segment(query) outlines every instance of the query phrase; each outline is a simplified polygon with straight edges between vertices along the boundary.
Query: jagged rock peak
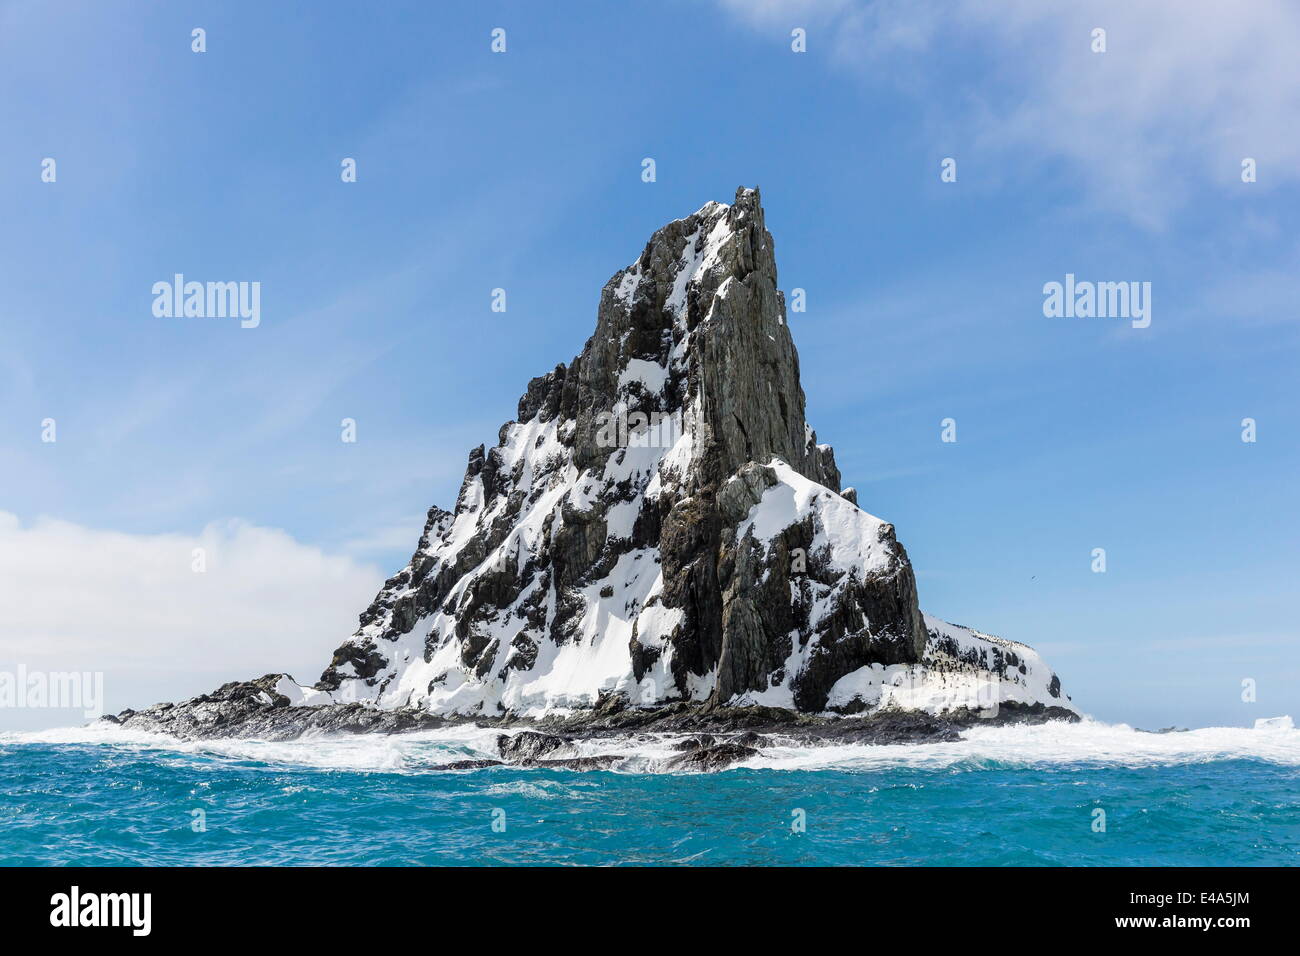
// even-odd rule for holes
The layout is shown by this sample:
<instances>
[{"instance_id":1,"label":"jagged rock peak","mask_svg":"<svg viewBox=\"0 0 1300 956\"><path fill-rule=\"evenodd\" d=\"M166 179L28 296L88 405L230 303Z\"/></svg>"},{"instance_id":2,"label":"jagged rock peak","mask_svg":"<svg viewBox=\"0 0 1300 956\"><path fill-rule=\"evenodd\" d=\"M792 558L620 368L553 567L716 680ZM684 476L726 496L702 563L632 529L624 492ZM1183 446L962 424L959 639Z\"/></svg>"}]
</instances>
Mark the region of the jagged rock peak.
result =
<instances>
[{"instance_id":1,"label":"jagged rock peak","mask_svg":"<svg viewBox=\"0 0 1300 956\"><path fill-rule=\"evenodd\" d=\"M691 700L713 707L755 703L815 712L880 707L895 699L899 667L921 682L924 706L943 706L930 672L944 674L943 687L995 684L1013 698L1037 703L1048 685L1046 668L1031 650L923 618L909 560L891 525L861 510L851 489L842 495L833 453L808 426L796 355L758 189L740 188L732 205L712 202L656 231L635 261L612 277L601 290L595 332L574 360L531 381L494 447L473 449L453 512L432 508L412 562L387 582L313 689L301 688L303 701L350 701L448 714L533 713L621 701L646 707Z\"/></svg>"},{"instance_id":2,"label":"jagged rock peak","mask_svg":"<svg viewBox=\"0 0 1300 956\"><path fill-rule=\"evenodd\" d=\"M559 417L576 422L574 446L579 466L589 466L605 458L609 448L591 422L610 411L670 419L700 439L692 449L701 461L700 479L716 482L732 473L746 461L780 457L806 476L838 490L839 477L829 445L820 448L804 417L805 397L799 382L799 359L787 324L784 297L778 289L773 239L766 228L759 190L741 187L732 206L712 201L690 216L672 222L655 232L636 261L613 276L602 289L596 331L573 362L532 381L518 404L518 421Z\"/></svg>"}]
</instances>

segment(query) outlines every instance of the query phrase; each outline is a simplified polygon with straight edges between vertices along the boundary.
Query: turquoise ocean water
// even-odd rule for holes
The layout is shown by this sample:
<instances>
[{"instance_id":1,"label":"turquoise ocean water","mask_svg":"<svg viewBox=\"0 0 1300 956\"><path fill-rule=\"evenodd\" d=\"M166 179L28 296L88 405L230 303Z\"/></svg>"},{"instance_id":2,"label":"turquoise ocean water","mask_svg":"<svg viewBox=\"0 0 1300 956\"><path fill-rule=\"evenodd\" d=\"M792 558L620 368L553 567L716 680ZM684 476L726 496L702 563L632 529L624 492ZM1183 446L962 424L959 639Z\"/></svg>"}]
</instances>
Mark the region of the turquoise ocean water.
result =
<instances>
[{"instance_id":1,"label":"turquoise ocean water","mask_svg":"<svg viewBox=\"0 0 1300 956\"><path fill-rule=\"evenodd\" d=\"M982 729L958 744L883 747L773 748L743 766L710 775L656 772L668 742L652 739L603 743L601 750L635 755L626 773L499 768L449 772L428 769L436 763L490 753L496 731L467 731L285 743L223 742L184 744L111 732L77 731L0 735L0 862L7 865L488 864L1273 865L1300 864L1300 731L1218 728L1164 736L1089 724Z\"/></svg>"}]
</instances>

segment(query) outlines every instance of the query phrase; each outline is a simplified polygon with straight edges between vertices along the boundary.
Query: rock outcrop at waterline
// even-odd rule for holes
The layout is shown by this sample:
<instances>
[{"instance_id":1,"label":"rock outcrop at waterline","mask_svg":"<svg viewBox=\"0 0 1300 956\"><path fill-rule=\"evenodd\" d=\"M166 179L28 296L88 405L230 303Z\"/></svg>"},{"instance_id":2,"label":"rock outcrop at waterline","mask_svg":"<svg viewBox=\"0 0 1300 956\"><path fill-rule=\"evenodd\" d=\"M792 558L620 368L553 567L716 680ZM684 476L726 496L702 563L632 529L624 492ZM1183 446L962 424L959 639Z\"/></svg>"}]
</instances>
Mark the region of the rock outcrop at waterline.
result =
<instances>
[{"instance_id":1,"label":"rock outcrop at waterline","mask_svg":"<svg viewBox=\"0 0 1300 956\"><path fill-rule=\"evenodd\" d=\"M122 714L126 723L196 735L196 706L228 729L257 721L258 708L320 712L313 720L343 726L399 719L420 727L439 719L513 719L614 707L653 712L671 706L710 712L756 706L803 714L866 714L892 709L990 714L1005 702L1057 716L1075 712L1054 674L1031 648L923 616L909 559L892 526L860 509L852 489L842 490L833 452L807 424L799 367L758 191L741 188L730 206L715 202L656 231L636 261L618 273L602 289L595 332L575 360L531 381L494 447L473 449L453 511L432 508L411 562L386 583L312 688L273 674L232 703L200 698L164 711Z\"/></svg>"}]
</instances>

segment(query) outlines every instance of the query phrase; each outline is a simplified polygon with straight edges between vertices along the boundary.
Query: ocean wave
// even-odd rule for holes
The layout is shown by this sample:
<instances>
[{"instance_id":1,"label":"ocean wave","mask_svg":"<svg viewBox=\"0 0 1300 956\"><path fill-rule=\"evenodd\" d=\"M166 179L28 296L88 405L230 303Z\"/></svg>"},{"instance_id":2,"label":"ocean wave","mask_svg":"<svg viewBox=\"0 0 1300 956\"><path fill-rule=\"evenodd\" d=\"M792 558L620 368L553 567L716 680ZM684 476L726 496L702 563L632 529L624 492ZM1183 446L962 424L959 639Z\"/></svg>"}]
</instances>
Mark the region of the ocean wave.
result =
<instances>
[{"instance_id":1,"label":"ocean wave","mask_svg":"<svg viewBox=\"0 0 1300 956\"><path fill-rule=\"evenodd\" d=\"M1137 767L1246 759L1300 767L1300 730L1287 727L1244 728L1218 727L1167 733L1149 733L1124 725L1087 720L1077 723L1055 722L1030 726L975 727L963 732L961 741L880 746L836 745L812 748L772 747L742 766L792 770L877 770L898 766L959 771L972 771L1095 765Z\"/></svg>"},{"instance_id":2,"label":"ocean wave","mask_svg":"<svg viewBox=\"0 0 1300 956\"><path fill-rule=\"evenodd\" d=\"M1300 767L1300 731L1283 723L1255 728L1215 727L1168 733L1148 733L1125 725L1086 720L1079 723L1058 722L1029 726L973 727L958 742L881 745L797 743L777 736L755 756L733 766L753 770L799 771L822 770L872 771L897 767L971 772L1062 766L1142 767L1245 759ZM139 751L162 752L201 766L231 761L278 770L296 767L325 770L426 774L455 761L497 758L496 741L501 729L466 725L399 735L318 736L283 742L240 739L185 741L103 725L27 732L0 733L0 747L36 745L106 747L125 752ZM689 734L640 734L575 741L554 756L570 757L616 755L626 758L613 772L656 773L669 758L679 753L674 746Z\"/></svg>"}]
</instances>

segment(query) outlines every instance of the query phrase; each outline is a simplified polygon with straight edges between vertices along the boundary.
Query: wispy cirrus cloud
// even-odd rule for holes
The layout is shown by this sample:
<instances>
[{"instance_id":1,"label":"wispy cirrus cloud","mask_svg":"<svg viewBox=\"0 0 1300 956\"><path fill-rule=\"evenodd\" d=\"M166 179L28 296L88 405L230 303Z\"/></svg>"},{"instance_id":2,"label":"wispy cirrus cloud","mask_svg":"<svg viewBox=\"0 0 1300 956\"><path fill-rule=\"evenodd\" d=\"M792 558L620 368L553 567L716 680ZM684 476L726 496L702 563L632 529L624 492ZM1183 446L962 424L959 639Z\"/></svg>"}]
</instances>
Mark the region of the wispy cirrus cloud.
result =
<instances>
[{"instance_id":1,"label":"wispy cirrus cloud","mask_svg":"<svg viewBox=\"0 0 1300 956\"><path fill-rule=\"evenodd\" d=\"M930 128L947 148L998 157L1010 175L1027 164L1058 163L1085 188L1088 199L1126 215L1146 228L1161 229L1204 188L1239 189L1242 158L1257 159L1260 190L1300 178L1300 86L1294 82L1295 51L1300 48L1300 7L1285 0L1255 0L1247 4L1226 4L1212 0L1098 0L1070 5L1014 0L991 4L977 0L878 0L858 3L839 0L719 0L725 9L753 28L768 31L807 28L809 53L827 49L836 66L872 85L895 85L916 97ZM1106 52L1092 51L1092 31L1106 30ZM990 177L990 171L968 168L970 176Z\"/></svg>"}]
</instances>

